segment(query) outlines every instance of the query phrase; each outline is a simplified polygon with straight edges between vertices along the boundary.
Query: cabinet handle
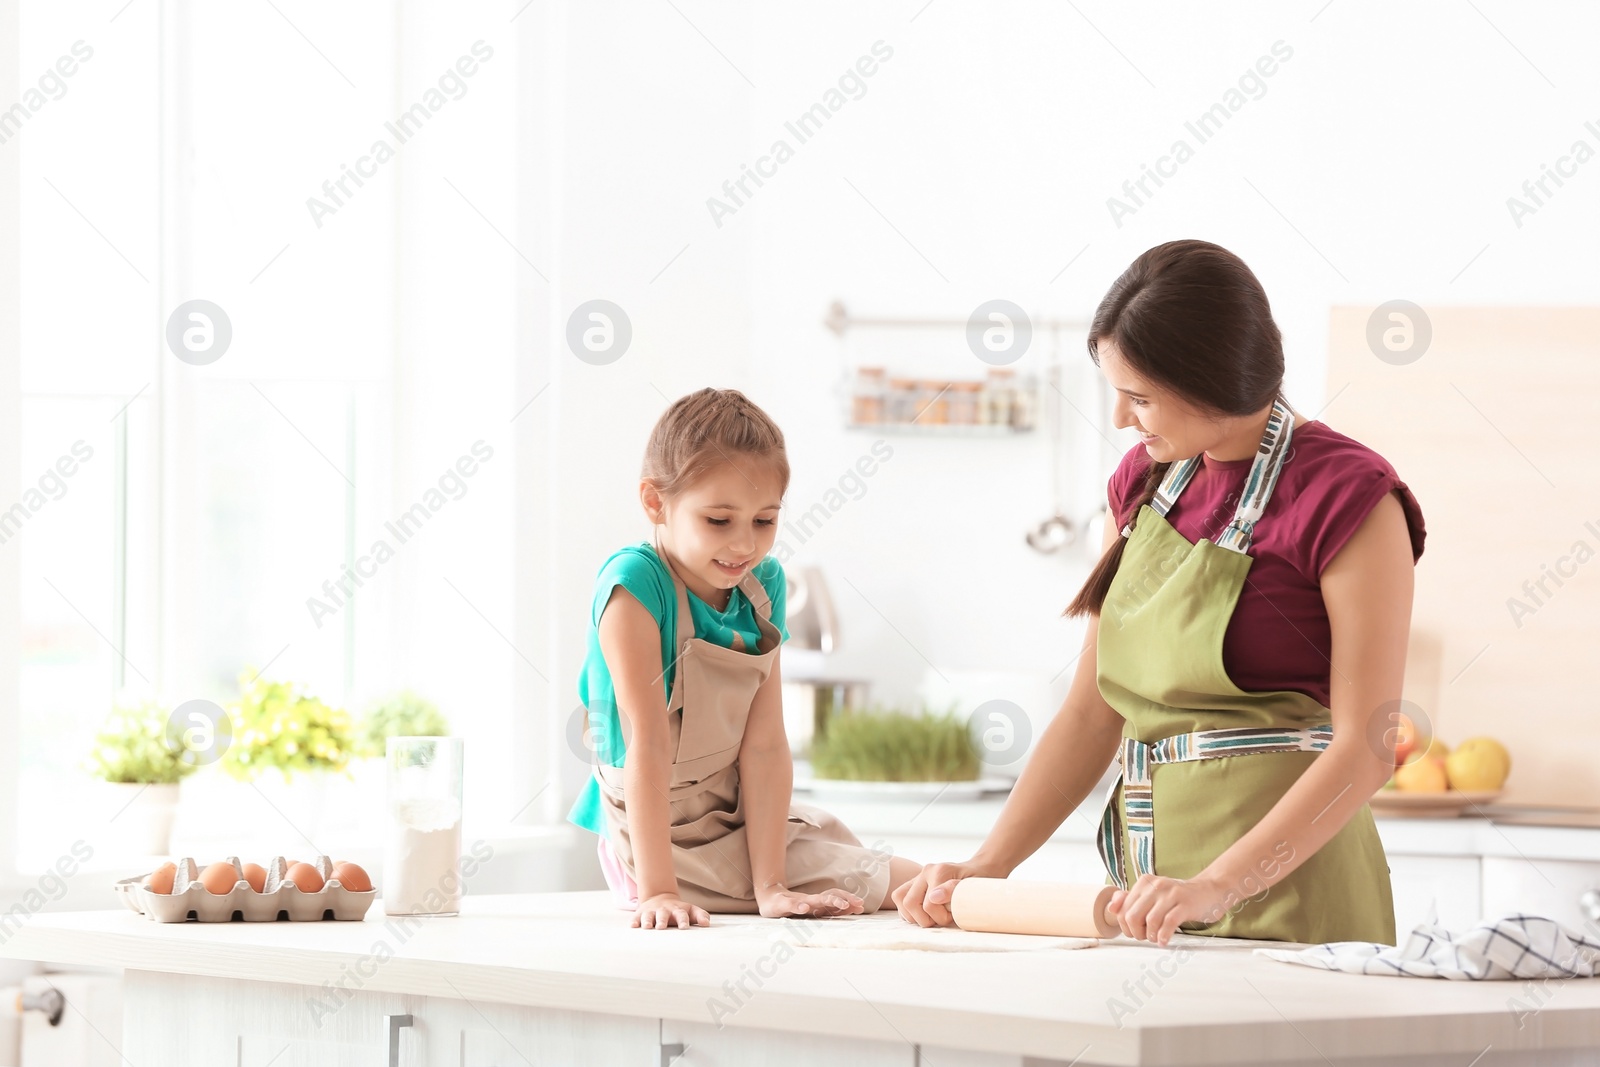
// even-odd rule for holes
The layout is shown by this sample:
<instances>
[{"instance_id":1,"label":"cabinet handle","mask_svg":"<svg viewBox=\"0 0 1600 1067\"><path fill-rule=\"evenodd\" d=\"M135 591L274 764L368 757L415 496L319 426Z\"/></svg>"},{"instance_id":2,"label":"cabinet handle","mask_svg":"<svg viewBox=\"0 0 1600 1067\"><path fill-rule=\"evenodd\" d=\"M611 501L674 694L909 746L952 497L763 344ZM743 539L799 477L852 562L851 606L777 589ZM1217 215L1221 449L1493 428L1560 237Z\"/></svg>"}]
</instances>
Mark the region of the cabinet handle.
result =
<instances>
[{"instance_id":1,"label":"cabinet handle","mask_svg":"<svg viewBox=\"0 0 1600 1067\"><path fill-rule=\"evenodd\" d=\"M38 1010L44 1014L50 1026L55 1027L60 1024L66 1003L65 997L59 990L52 986L38 993L32 994L20 994L15 1001L17 1011Z\"/></svg>"},{"instance_id":2,"label":"cabinet handle","mask_svg":"<svg viewBox=\"0 0 1600 1067\"><path fill-rule=\"evenodd\" d=\"M400 1067L400 1054L399 1033L401 1029L412 1027L414 1022L412 1014L391 1014L386 1016L387 1028L387 1061L388 1067Z\"/></svg>"}]
</instances>

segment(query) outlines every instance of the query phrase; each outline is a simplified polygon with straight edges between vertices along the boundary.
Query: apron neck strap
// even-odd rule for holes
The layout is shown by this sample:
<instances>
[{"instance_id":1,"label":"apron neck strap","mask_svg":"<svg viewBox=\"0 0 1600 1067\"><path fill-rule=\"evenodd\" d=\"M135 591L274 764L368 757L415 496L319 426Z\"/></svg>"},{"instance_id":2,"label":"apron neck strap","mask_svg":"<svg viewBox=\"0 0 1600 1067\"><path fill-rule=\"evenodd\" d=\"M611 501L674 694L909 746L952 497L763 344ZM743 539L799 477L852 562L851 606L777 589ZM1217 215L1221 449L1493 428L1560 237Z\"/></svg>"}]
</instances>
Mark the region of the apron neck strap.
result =
<instances>
[{"instance_id":1,"label":"apron neck strap","mask_svg":"<svg viewBox=\"0 0 1600 1067\"><path fill-rule=\"evenodd\" d=\"M674 654L680 656L687 641L694 637L694 628L689 606L686 587L660 543L659 528L654 532L653 545L656 554L666 568L673 582L677 599L676 628L674 647Z\"/></svg>"},{"instance_id":2,"label":"apron neck strap","mask_svg":"<svg viewBox=\"0 0 1600 1067\"><path fill-rule=\"evenodd\" d=\"M675 648L680 653L686 641L694 637L694 628L689 606L687 588L660 544L658 529L654 536L653 548L667 570L674 584L678 602ZM751 603L757 618L761 620L770 620L771 600L752 568L744 574L737 586ZM730 606L732 594L730 589Z\"/></svg>"},{"instance_id":3,"label":"apron neck strap","mask_svg":"<svg viewBox=\"0 0 1600 1067\"><path fill-rule=\"evenodd\" d=\"M738 587L750 601L757 617L764 619L770 619L771 609L771 601L765 589L760 581L755 575L753 566L740 580Z\"/></svg>"},{"instance_id":4,"label":"apron neck strap","mask_svg":"<svg viewBox=\"0 0 1600 1067\"><path fill-rule=\"evenodd\" d=\"M1255 524L1261 517L1275 487L1281 469L1288 455L1295 419L1281 395L1275 401L1243 488L1233 519L1214 541L1218 546L1246 555L1251 546ZM1202 463L1203 457L1198 455L1174 464L1168 471L1151 502L1152 509L1165 518Z\"/></svg>"}]
</instances>

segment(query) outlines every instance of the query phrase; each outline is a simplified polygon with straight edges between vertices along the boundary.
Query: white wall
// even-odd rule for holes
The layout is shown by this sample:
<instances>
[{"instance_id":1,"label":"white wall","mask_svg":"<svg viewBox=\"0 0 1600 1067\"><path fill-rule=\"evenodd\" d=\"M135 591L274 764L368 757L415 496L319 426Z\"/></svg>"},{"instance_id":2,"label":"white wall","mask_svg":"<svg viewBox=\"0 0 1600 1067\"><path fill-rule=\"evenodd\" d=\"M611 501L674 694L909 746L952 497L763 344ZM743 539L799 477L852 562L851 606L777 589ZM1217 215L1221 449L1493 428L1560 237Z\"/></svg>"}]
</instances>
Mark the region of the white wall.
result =
<instances>
[{"instance_id":1,"label":"white wall","mask_svg":"<svg viewBox=\"0 0 1600 1067\"><path fill-rule=\"evenodd\" d=\"M645 436L668 400L707 384L744 385L752 353L749 239L709 241L697 235L706 161L734 156L742 146L749 101L728 86L727 68L684 56L689 39L705 44L670 6L551 4L545 25L553 38L544 86L532 86L554 111L547 118L524 114L524 122L544 123L535 169L560 161L550 180L551 233L546 239L540 219L524 219L531 238L553 249L542 290L550 309L548 321L531 326L525 343L551 351L549 389L518 422L539 420L546 432L524 444L522 455L544 471L550 493L540 535L550 547L548 581L522 585L524 595L540 598L549 627L543 671L550 679L547 741L564 784L550 795L559 815L587 772L565 743L565 725L574 708L594 574L608 553L647 534L635 491ZM626 309L634 338L621 360L601 367L580 361L564 348L566 321L574 307L590 299L608 299ZM741 18L718 18L718 35L728 49L747 50Z\"/></svg>"},{"instance_id":2,"label":"white wall","mask_svg":"<svg viewBox=\"0 0 1600 1067\"><path fill-rule=\"evenodd\" d=\"M744 387L784 426L795 472L787 503L798 513L819 499L872 440L840 429L838 388L851 361L922 360L937 372L982 374L957 331L918 335L852 333L843 344L819 324L834 298L860 313L963 318L981 301L1004 296L1038 316L1087 317L1114 277L1144 248L1181 236L1213 240L1239 253L1263 280L1285 336L1290 397L1308 414L1324 407L1328 306L1406 298L1421 304L1594 302L1600 270L1592 253L1600 164L1591 164L1518 228L1505 201L1586 132L1599 75L1582 42L1595 40L1600 10L1577 6L1334 3L1167 6L1157 15L1110 5L1056 4L556 5L550 25L561 60L552 312L544 340L554 341L570 308L596 294L618 301L634 319L633 349L616 365L593 369L556 348L552 595L548 601L557 694L571 700L594 570L609 551L646 533L632 494L645 434L669 399L706 384ZM1082 630L1057 616L1086 573L1081 561L1039 556L1022 545L1023 530L1048 514L1046 438L1002 442L891 438L895 457L793 559L826 568L843 620L841 668L872 675L884 697L907 699L936 672L961 685L963 672L1021 672L1046 709L1064 692ZM719 228L704 204L881 39L895 52L830 122ZM1084 424L1068 409L1072 508L1086 516L1130 437ZM1183 126L1217 102L1280 40L1292 51L1215 136L1201 145ZM1196 151L1142 207L1116 224L1106 202L1184 136ZM1081 337L1065 339L1068 367L1085 366ZM1348 393L1320 415L1338 429ZM974 693L1029 684L974 679Z\"/></svg>"},{"instance_id":3,"label":"white wall","mask_svg":"<svg viewBox=\"0 0 1600 1067\"><path fill-rule=\"evenodd\" d=\"M0 499L11 501L19 497L21 436L20 399L20 303L21 263L17 241L0 241L0 428ZM20 558L16 552L0 553L0 649L16 649L20 642ZM18 658L13 654L0 655L0 751L16 752L19 722L16 710L19 700ZM0 150L0 229L15 234L20 226L19 198L20 158L17 152ZM15 6L0 6L0 85L11 86L19 83L20 14ZM0 761L0 796L14 796L19 770L14 760ZM13 855L16 832L15 820L0 820L0 859ZM1 879L10 871L0 871Z\"/></svg>"},{"instance_id":4,"label":"white wall","mask_svg":"<svg viewBox=\"0 0 1600 1067\"><path fill-rule=\"evenodd\" d=\"M521 818L559 817L585 772L565 745L596 567L614 549L647 534L634 491L647 430L669 400L707 384L742 387L777 418L790 439L792 514L817 503L873 440L841 429L839 387L856 361L978 376L958 331L830 334L820 320L835 298L859 313L962 319L981 301L1003 296L1041 317L1084 318L1126 263L1149 246L1178 237L1207 237L1239 252L1263 279L1285 333L1291 397L1312 413L1326 400L1327 308L1406 298L1424 305L1594 303L1600 163L1587 163L1518 227L1505 202L1590 132L1600 75L1589 54L1600 12L1581 4L1380 5L1359 0L1126 10L1110 4L621 3L556 1L520 7L404 5L392 45L374 27L388 16L329 8L303 27L362 86L358 92L270 8L232 25L257 64L290 70L278 89L224 47L204 55L263 110L213 120L213 151L234 151L238 166L195 165L205 197L242 197L232 211L199 199L195 213L237 227L225 275L253 332L210 377L314 378L319 343L359 353L373 382L397 368L396 419L383 442L389 497L402 508L479 435L505 451L358 606L395 626L359 652L372 675L416 684L471 722L510 722L504 747L480 746L474 789L487 822L540 795ZM1057 615L1084 577L1083 560L1032 554L1022 533L1049 513L1049 442L1043 434L1009 441L889 438L895 456L791 560L825 568L843 619L839 670L871 676L890 701L928 689L1020 698L1042 717L1065 689L1081 630ZM470 89L320 236L304 214L304 197L481 35L498 51ZM894 54L748 202L717 226L706 205L881 39ZM1293 54L1145 205L1116 224L1106 205L1281 40ZM77 130L75 108L103 117L118 95L150 91L148 80L108 76L152 38L156 10L134 5L106 33L105 71L27 133L33 153ZM1101 426L1067 411L1064 490L1073 516L1088 517L1129 438ZM592 367L565 350L566 317L590 298L615 300L632 318L633 345L618 363ZM148 323L108 302L137 288L130 271L114 287L85 274L97 319L152 341ZM16 345L17 264L0 258L0 346ZM113 275L126 267L61 204L61 230ZM1095 381L1078 337L1062 336L1070 395L1087 398ZM317 637L286 630L259 658L292 641L280 671L309 674ZM0 349L0 424L16 426L16 354ZM0 146L0 213L15 210L18 152ZM393 237L394 277L343 273ZM0 28L0 75L15 85L14 34L14 17ZM17 468L0 442L0 500L15 500ZM143 234L149 221L109 200L104 214ZM1507 371L1541 379L1539 353L1518 353ZM292 607L330 571L331 559L294 585ZM0 602L16 603L15 562L0 567ZM13 662L0 656L0 700L14 700ZM308 148L299 115L328 114ZM323 295L359 288L365 295L354 311ZM1321 413L1336 429L1358 389ZM1037 369L1048 353L1043 335L1023 363ZM305 421L324 452L345 447ZM256 274L285 241L294 245L265 275ZM188 373L155 348L164 374ZM164 250L133 247L146 266ZM341 331L312 330L325 313Z\"/></svg>"}]
</instances>

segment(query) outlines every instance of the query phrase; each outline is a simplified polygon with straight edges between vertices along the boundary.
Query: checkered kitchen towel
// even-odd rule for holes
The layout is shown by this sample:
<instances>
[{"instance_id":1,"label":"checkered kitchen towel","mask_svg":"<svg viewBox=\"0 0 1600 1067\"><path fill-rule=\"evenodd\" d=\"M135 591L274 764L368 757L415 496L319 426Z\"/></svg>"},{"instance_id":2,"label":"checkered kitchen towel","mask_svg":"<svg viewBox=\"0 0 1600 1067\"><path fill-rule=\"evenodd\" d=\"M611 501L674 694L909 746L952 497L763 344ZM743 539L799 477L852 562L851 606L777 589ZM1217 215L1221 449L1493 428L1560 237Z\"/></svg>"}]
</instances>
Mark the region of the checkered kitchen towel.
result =
<instances>
[{"instance_id":1,"label":"checkered kitchen towel","mask_svg":"<svg viewBox=\"0 0 1600 1067\"><path fill-rule=\"evenodd\" d=\"M1400 947L1354 941L1327 943L1304 949L1254 949L1255 953L1272 959L1350 973L1474 980L1595 977L1600 973L1600 939L1571 932L1549 918L1522 914L1514 914L1478 923L1457 936L1430 921L1417 925Z\"/></svg>"}]
</instances>

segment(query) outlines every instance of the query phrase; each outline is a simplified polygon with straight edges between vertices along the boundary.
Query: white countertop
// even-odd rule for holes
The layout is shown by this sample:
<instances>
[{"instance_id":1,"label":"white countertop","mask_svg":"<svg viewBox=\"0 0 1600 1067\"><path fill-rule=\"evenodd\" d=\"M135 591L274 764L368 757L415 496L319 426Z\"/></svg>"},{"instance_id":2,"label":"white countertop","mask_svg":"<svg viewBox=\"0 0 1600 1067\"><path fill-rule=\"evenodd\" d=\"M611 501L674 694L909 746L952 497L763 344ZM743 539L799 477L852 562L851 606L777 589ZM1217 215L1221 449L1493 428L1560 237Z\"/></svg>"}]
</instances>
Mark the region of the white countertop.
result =
<instances>
[{"instance_id":1,"label":"white countertop","mask_svg":"<svg viewBox=\"0 0 1600 1067\"><path fill-rule=\"evenodd\" d=\"M1521 1026L1506 1005L1524 984L1346 975L1272 961L1249 951L1261 942L1179 936L1169 949L1118 938L1085 949L1006 952L928 952L796 947L809 931L848 922L890 923L915 936L893 913L849 919L780 922L752 917L714 916L710 929L637 931L604 892L467 897L460 918L420 920L412 931L386 920L378 901L364 922L158 925L128 910L34 915L0 945L0 956L316 986L360 970L370 990L708 1023L713 999L728 997L729 984L758 969L773 972L725 1025L1070 1059L1092 1044L1094 1062L1133 1064L1219 1063L1352 1057L1407 1049L1457 1055L1466 1064L1491 1043L1497 1051L1600 1046L1600 980L1551 981L1543 987L1537 1022ZM1137 1010L1119 1020L1113 1014L1113 996Z\"/></svg>"}]
</instances>

